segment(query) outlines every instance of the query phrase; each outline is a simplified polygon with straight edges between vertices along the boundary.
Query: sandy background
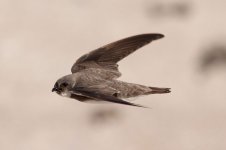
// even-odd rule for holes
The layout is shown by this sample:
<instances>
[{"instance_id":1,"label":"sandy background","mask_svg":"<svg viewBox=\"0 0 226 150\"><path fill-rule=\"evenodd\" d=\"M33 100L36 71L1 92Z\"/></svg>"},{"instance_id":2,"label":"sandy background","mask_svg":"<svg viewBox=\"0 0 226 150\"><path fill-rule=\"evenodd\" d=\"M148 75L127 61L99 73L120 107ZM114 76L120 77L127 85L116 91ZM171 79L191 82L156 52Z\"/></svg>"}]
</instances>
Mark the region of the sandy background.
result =
<instances>
[{"instance_id":1,"label":"sandy background","mask_svg":"<svg viewBox=\"0 0 226 150\"><path fill-rule=\"evenodd\" d=\"M226 45L226 20L226 1L222 0L137 0L60 0L56 1L36 0L0 0L0 112L0 150L7 150L121 150L214 150L226 150L226 144ZM130 36L143 33L154 33L152 32L165 34L165 38L150 44L120 62L120 70L123 74L121 80L153 86L172 87L172 93L164 95L153 95L139 98L135 102L152 108L151 110L117 105L102 104L98 105L88 104L61 97L50 91L57 79L62 76L70 73L70 69L75 60L85 53L113 41Z\"/></svg>"}]
</instances>

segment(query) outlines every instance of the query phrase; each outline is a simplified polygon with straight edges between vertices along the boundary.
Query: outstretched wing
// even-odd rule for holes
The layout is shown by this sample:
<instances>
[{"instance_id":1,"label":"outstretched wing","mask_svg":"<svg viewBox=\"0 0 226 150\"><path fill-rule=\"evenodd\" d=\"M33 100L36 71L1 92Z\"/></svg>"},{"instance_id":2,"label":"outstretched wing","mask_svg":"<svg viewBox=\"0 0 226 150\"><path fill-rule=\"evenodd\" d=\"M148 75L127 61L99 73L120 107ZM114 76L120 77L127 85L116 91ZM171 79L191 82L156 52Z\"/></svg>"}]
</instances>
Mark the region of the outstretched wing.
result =
<instances>
[{"instance_id":1,"label":"outstretched wing","mask_svg":"<svg viewBox=\"0 0 226 150\"><path fill-rule=\"evenodd\" d=\"M97 101L104 101L114 103L127 105L140 107L147 108L145 107L140 105L125 101L114 96L115 95L108 94L105 92L101 92L103 91L96 89L98 88L82 87L77 87L75 88L74 88L72 92L75 94L80 95L86 97L88 97Z\"/></svg>"},{"instance_id":2,"label":"outstretched wing","mask_svg":"<svg viewBox=\"0 0 226 150\"><path fill-rule=\"evenodd\" d=\"M71 69L72 73L75 73L84 69L91 68L99 68L116 72L118 77L121 75L119 74L117 62L118 62L124 58L138 49L151 42L151 41L159 39L164 37L164 35L160 34L140 34L142 35L138 35L126 38L109 44L92 51L89 53L84 55L77 60L74 64Z\"/></svg>"}]
</instances>

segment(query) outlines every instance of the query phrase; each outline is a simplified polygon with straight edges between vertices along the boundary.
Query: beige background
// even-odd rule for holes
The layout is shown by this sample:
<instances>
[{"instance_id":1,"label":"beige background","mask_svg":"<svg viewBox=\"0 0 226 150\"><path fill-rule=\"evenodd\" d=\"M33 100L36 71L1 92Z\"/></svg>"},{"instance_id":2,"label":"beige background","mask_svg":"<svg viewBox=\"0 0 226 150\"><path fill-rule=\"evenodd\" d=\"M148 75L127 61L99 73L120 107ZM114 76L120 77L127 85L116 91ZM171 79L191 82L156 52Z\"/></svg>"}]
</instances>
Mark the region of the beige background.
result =
<instances>
[{"instance_id":1,"label":"beige background","mask_svg":"<svg viewBox=\"0 0 226 150\"><path fill-rule=\"evenodd\" d=\"M152 0L60 0L56 1L36 0L0 0L0 116L0 150L80 150L167 150L226 150L226 128L226 67L225 63L214 63L205 71L201 71L202 56L207 53L214 43L223 44L223 51L225 50L226 28L226 1L222 0ZM164 95L152 95L138 98L135 102L152 108L151 110L111 104L88 104L61 97L50 91L57 78L70 73L70 68L76 59L85 53L113 41L133 35L152 32L163 33L166 37L147 46L120 62L120 69L123 75L120 79L127 81L153 86L172 87L172 93Z\"/></svg>"}]
</instances>

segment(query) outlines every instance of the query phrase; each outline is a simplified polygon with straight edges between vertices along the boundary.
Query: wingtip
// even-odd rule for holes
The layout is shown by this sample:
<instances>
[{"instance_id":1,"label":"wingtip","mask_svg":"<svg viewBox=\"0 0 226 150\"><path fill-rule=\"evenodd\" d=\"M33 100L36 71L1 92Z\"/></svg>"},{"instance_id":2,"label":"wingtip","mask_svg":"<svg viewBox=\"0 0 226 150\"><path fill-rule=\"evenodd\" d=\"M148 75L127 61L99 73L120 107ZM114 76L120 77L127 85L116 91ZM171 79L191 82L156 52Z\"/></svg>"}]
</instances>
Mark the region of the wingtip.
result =
<instances>
[{"instance_id":1,"label":"wingtip","mask_svg":"<svg viewBox=\"0 0 226 150\"><path fill-rule=\"evenodd\" d=\"M129 106L134 106L142 108L145 108L152 109L149 107L137 104L131 103L133 104Z\"/></svg>"},{"instance_id":2,"label":"wingtip","mask_svg":"<svg viewBox=\"0 0 226 150\"><path fill-rule=\"evenodd\" d=\"M139 36L140 38L140 36L143 37L144 37L151 40L151 41L160 39L166 36L160 33L143 33L145 34L136 35L135 37Z\"/></svg>"},{"instance_id":3,"label":"wingtip","mask_svg":"<svg viewBox=\"0 0 226 150\"><path fill-rule=\"evenodd\" d=\"M155 33L151 35L154 35L154 40L156 40L166 37L162 34L158 33Z\"/></svg>"}]
</instances>

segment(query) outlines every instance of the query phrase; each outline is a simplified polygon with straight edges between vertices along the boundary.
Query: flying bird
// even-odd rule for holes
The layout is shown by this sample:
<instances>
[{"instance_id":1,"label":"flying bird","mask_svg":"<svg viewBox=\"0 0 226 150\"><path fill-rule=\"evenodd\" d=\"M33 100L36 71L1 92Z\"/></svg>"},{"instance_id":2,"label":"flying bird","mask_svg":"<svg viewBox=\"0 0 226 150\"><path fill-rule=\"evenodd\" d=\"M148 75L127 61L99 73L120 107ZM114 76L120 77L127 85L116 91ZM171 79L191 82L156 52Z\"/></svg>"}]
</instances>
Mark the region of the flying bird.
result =
<instances>
[{"instance_id":1,"label":"flying bird","mask_svg":"<svg viewBox=\"0 0 226 150\"><path fill-rule=\"evenodd\" d=\"M140 96L142 95L170 93L170 88L163 88L146 86L132 83L128 83L123 81L117 80L121 75L118 69L118 62L138 49L144 46L153 41L164 37L164 35L156 33L150 34L144 34L132 36L106 45L90 52L80 57L74 64L71 69L72 74L67 75L57 80L52 90L52 91L62 96L72 98L84 102L94 101L95 102L109 102L127 105L141 107L145 107L140 105L132 103L124 99Z\"/></svg>"}]
</instances>

